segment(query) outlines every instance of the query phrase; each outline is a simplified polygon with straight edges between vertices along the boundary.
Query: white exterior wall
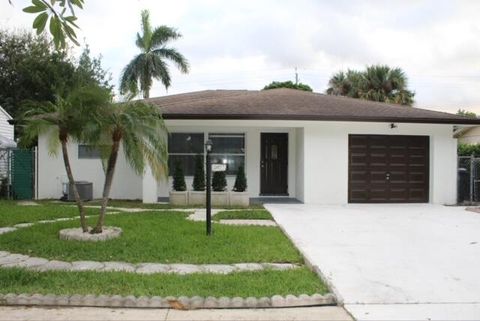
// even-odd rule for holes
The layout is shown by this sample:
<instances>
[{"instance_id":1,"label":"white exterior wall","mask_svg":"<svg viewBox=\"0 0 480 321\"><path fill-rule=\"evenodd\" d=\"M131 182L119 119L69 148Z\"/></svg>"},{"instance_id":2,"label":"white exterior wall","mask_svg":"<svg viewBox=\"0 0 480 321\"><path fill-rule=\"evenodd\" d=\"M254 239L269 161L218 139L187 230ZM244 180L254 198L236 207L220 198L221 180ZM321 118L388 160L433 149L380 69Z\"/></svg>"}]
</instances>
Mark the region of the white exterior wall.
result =
<instances>
[{"instance_id":1,"label":"white exterior wall","mask_svg":"<svg viewBox=\"0 0 480 321\"><path fill-rule=\"evenodd\" d=\"M2 107L0 107L0 135L9 139L14 140L14 126L9 124L8 122L11 118L9 114L4 111Z\"/></svg>"},{"instance_id":2,"label":"white exterior wall","mask_svg":"<svg viewBox=\"0 0 480 321\"><path fill-rule=\"evenodd\" d=\"M48 151L48 144L46 135L39 136L38 147L38 199L50 198L57 199L62 196L62 183L68 182L62 156L60 146L57 155L50 155ZM101 198L105 176L100 159L78 159L78 145L72 141L68 146L68 151L74 177L77 181L88 181L93 183L93 190L94 198ZM142 199L142 178L134 173L127 164L123 156L123 149L120 149L120 155L118 159L112 186L111 194L111 198L126 199Z\"/></svg>"},{"instance_id":3,"label":"white exterior wall","mask_svg":"<svg viewBox=\"0 0 480 321\"><path fill-rule=\"evenodd\" d=\"M263 126L259 128L259 122L254 121L250 122L242 122L246 126L238 127L238 121L202 121L202 126L198 126L199 121L179 120L167 120L166 123L170 133L180 132L195 133L199 133L203 132L205 140L208 139L208 133L245 133L245 169L248 187L247 190L251 197L258 197L260 193L260 133L265 132L288 133L288 147L289 151L288 168L288 192L290 197L296 197L296 147L295 128L283 127L277 122L262 122ZM172 179L170 176L168 182L158 182L158 197L168 197L169 192L172 188ZM232 190L235 180L235 175L227 175L227 189ZM193 176L186 176L185 180L188 190L192 190Z\"/></svg>"},{"instance_id":4,"label":"white exterior wall","mask_svg":"<svg viewBox=\"0 0 480 321\"><path fill-rule=\"evenodd\" d=\"M399 123L397 128L391 129L388 123L293 121L262 121L210 120L206 121L190 120L166 120L170 132L190 132L245 133L245 167L250 197L258 197L260 192L260 133L265 132L287 132L289 136L288 192L290 197L294 197L306 203L333 204L346 204L348 200L348 134L413 135L425 135L430 137L430 203L451 204L456 201L456 141L453 137L453 125L409 124ZM155 182L151 175L137 176L120 155L112 188L111 198L128 199L143 199L147 202L154 202L156 197L167 197L171 186L171 179L167 182ZM39 140L39 198L57 198L61 196L61 184L66 178L61 153L56 157L48 156L46 139L43 135ZM77 145L73 143L69 146L72 165L76 179L94 182L94 197L99 198L103 187L104 173L99 160L77 159ZM229 190L233 187L235 177L230 175L227 179ZM187 188L191 189L192 177L186 177Z\"/></svg>"},{"instance_id":5,"label":"white exterior wall","mask_svg":"<svg viewBox=\"0 0 480 321\"><path fill-rule=\"evenodd\" d=\"M311 122L305 126L304 138L305 160L304 164L305 178L305 188L304 203L333 204L346 204L348 200L348 134L406 135L426 135L430 137L430 202L440 204L453 204L456 200L456 149L457 143L453 136L453 125L415 124L397 124L397 128L391 129L388 123L334 122Z\"/></svg>"},{"instance_id":6,"label":"white exterior wall","mask_svg":"<svg viewBox=\"0 0 480 321\"><path fill-rule=\"evenodd\" d=\"M462 136L458 138L458 142L464 144L479 144L480 142L480 126L474 126L466 131Z\"/></svg>"}]
</instances>

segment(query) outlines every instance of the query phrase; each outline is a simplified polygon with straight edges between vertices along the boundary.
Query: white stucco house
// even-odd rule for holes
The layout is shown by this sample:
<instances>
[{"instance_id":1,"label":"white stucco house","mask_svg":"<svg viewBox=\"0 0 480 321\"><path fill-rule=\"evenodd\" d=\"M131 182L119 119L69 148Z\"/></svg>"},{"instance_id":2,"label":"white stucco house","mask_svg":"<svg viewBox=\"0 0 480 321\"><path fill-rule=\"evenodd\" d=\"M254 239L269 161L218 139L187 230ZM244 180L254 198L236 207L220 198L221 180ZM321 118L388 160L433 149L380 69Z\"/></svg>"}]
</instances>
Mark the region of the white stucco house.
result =
<instances>
[{"instance_id":1,"label":"white stucco house","mask_svg":"<svg viewBox=\"0 0 480 321\"><path fill-rule=\"evenodd\" d=\"M161 109L170 134L168 148L171 161L180 160L187 177L187 185L191 188L195 154L204 155L204 142L210 138L214 145L212 154L214 161L227 164L228 184L231 189L239 165L245 166L248 183L248 191L251 198L273 197L287 197L306 203L333 204L360 203L402 203L417 202L451 204L456 202L456 156L457 140L453 136L454 126L480 124L480 120L470 119L447 113L288 89L276 89L264 91L229 90L210 90L148 99ZM136 175L128 166L124 159L120 157L111 194L115 199L140 199L149 203L168 198L172 180L157 182L148 170L141 176ZM40 136L38 151L38 198L60 198L65 175L61 156L55 157L48 154L46 138ZM104 175L98 155L82 145L71 143L69 147L74 173L77 180L94 182L94 197L100 197Z\"/></svg>"},{"instance_id":2,"label":"white stucco house","mask_svg":"<svg viewBox=\"0 0 480 321\"><path fill-rule=\"evenodd\" d=\"M14 126L9 123L9 121L13 119L12 118L0 105L0 148L15 147L16 147L16 144L14 140Z\"/></svg>"}]
</instances>

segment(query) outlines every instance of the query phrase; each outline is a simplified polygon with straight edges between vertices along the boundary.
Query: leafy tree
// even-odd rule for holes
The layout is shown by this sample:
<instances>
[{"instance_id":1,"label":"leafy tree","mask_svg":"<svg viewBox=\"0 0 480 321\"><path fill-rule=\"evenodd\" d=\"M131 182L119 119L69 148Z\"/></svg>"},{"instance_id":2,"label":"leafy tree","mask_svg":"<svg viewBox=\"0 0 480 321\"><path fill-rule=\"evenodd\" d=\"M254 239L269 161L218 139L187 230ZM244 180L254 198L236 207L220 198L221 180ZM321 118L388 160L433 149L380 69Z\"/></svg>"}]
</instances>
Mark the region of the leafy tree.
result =
<instances>
[{"instance_id":1,"label":"leafy tree","mask_svg":"<svg viewBox=\"0 0 480 321\"><path fill-rule=\"evenodd\" d=\"M74 59L67 51L57 52L45 36L35 36L28 32L22 31L16 31L0 30L0 89L0 105L16 119L21 116L23 103L28 100L41 102L48 101L55 104L57 96L64 97L80 86L96 85L98 84L108 90L112 90L109 75L101 68L101 57L91 57L88 45L84 50L79 59Z\"/></svg>"},{"instance_id":2,"label":"leafy tree","mask_svg":"<svg viewBox=\"0 0 480 321\"><path fill-rule=\"evenodd\" d=\"M76 45L79 45L76 34L74 29L78 29L79 28L76 22L77 18L75 12L75 7L83 9L84 0L31 0L31 6L25 7L22 11L37 15L33 23L33 27L36 31L38 35L42 34L48 23L49 27L48 29L53 38L56 49L66 49L66 37ZM13 0L8 0L11 5Z\"/></svg>"},{"instance_id":3,"label":"leafy tree","mask_svg":"<svg viewBox=\"0 0 480 321\"><path fill-rule=\"evenodd\" d=\"M298 89L299 90L308 91L312 92L313 91L311 87L307 84L299 83L296 84L291 81L277 82L279 81L274 81L264 87L263 90L273 89L282 88Z\"/></svg>"},{"instance_id":4,"label":"leafy tree","mask_svg":"<svg viewBox=\"0 0 480 321\"><path fill-rule=\"evenodd\" d=\"M469 156L474 155L475 157L479 157L480 155L480 144L458 144L457 151L458 156Z\"/></svg>"},{"instance_id":5,"label":"leafy tree","mask_svg":"<svg viewBox=\"0 0 480 321\"><path fill-rule=\"evenodd\" d=\"M244 192L247 188L247 181L245 173L244 168L243 166L239 166L237 173L233 190L237 192Z\"/></svg>"},{"instance_id":6,"label":"leafy tree","mask_svg":"<svg viewBox=\"0 0 480 321\"><path fill-rule=\"evenodd\" d=\"M225 171L217 171L213 173L212 182L212 187L213 191L220 192L225 191L227 184L226 180L226 176Z\"/></svg>"},{"instance_id":7,"label":"leafy tree","mask_svg":"<svg viewBox=\"0 0 480 321\"><path fill-rule=\"evenodd\" d=\"M94 126L86 130L84 140L100 149L104 161L105 179L102 196L101 211L96 225L90 233L102 233L104 221L119 152L122 147L124 157L133 170L141 176L148 167L157 180L165 177L168 169L167 161L168 157L166 140L167 131L158 107L139 101L105 105L97 111Z\"/></svg>"},{"instance_id":8,"label":"leafy tree","mask_svg":"<svg viewBox=\"0 0 480 321\"><path fill-rule=\"evenodd\" d=\"M152 86L153 79L160 80L167 90L171 83L171 79L169 69L165 59L172 61L182 73L188 73L189 69L189 64L185 57L175 49L167 47L168 43L181 37L181 34L174 29L164 25L152 29L149 12L145 9L141 14L142 34L137 33L136 45L142 52L134 57L124 69L121 75L120 88L120 93L136 96L140 90L143 94L143 98L149 98L150 90Z\"/></svg>"},{"instance_id":9,"label":"leafy tree","mask_svg":"<svg viewBox=\"0 0 480 321\"><path fill-rule=\"evenodd\" d=\"M478 116L477 117L476 113L468 111L463 109L459 109L456 114L462 116L470 118L477 118Z\"/></svg>"},{"instance_id":10,"label":"leafy tree","mask_svg":"<svg viewBox=\"0 0 480 321\"><path fill-rule=\"evenodd\" d=\"M88 228L83 205L76 187L69 157L67 145L70 140L81 141L89 117L99 108L110 101L110 93L102 87L96 86L90 86L86 87L79 87L63 98L58 95L55 102L40 102L30 101L28 110L25 114L21 125L23 128L23 142L30 143L36 140L38 136L44 134L48 135L49 143L49 152L53 154L57 153L59 144L60 144L65 168L69 182L72 187L76 203L80 213L80 221L83 232L87 232Z\"/></svg>"},{"instance_id":11,"label":"leafy tree","mask_svg":"<svg viewBox=\"0 0 480 321\"><path fill-rule=\"evenodd\" d=\"M195 161L195 171L193 181L193 190L196 191L205 191L205 184L206 186L205 180L204 161L203 156L199 154L199 155L196 156Z\"/></svg>"},{"instance_id":12,"label":"leafy tree","mask_svg":"<svg viewBox=\"0 0 480 321\"><path fill-rule=\"evenodd\" d=\"M181 162L180 161L176 161L174 165L173 182L173 190L176 191L186 191L186 187L185 178Z\"/></svg>"},{"instance_id":13,"label":"leafy tree","mask_svg":"<svg viewBox=\"0 0 480 321\"><path fill-rule=\"evenodd\" d=\"M358 71L350 70L345 73L339 72L333 75L329 82L329 87L325 93L332 95L338 95L375 101L405 105L410 106L414 103L414 92L407 89L407 78L404 72L399 68L391 68L385 65L373 65L367 67L365 71Z\"/></svg>"}]
</instances>

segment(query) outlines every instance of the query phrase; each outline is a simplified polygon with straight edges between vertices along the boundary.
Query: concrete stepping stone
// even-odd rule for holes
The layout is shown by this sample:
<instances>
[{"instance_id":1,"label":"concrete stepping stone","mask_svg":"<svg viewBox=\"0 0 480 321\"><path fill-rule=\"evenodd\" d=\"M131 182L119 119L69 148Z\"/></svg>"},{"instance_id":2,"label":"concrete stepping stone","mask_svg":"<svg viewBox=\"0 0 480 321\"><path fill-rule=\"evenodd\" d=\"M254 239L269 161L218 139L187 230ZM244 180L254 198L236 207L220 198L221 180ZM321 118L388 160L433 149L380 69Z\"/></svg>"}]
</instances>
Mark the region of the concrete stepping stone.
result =
<instances>
[{"instance_id":1,"label":"concrete stepping stone","mask_svg":"<svg viewBox=\"0 0 480 321\"><path fill-rule=\"evenodd\" d=\"M27 268L31 268L45 265L49 262L47 259L34 257L30 257L26 259L26 260L3 265L3 267L12 267Z\"/></svg>"},{"instance_id":2,"label":"concrete stepping stone","mask_svg":"<svg viewBox=\"0 0 480 321\"><path fill-rule=\"evenodd\" d=\"M170 266L167 264L147 263L142 263L137 265L137 269L134 271L137 273L146 274L161 273L165 273L170 272Z\"/></svg>"},{"instance_id":3,"label":"concrete stepping stone","mask_svg":"<svg viewBox=\"0 0 480 321\"><path fill-rule=\"evenodd\" d=\"M0 235L3 234L17 230L17 228L13 227L1 227L0 230Z\"/></svg>"},{"instance_id":4,"label":"concrete stepping stone","mask_svg":"<svg viewBox=\"0 0 480 321\"><path fill-rule=\"evenodd\" d=\"M91 271L93 270L98 271L103 269L105 265L100 262L92 261L75 261L73 262L72 263L72 267L69 269L72 271Z\"/></svg>"},{"instance_id":5,"label":"concrete stepping stone","mask_svg":"<svg viewBox=\"0 0 480 321\"><path fill-rule=\"evenodd\" d=\"M14 225L15 228L22 228L29 227L34 225L34 223L22 223Z\"/></svg>"},{"instance_id":6,"label":"concrete stepping stone","mask_svg":"<svg viewBox=\"0 0 480 321\"><path fill-rule=\"evenodd\" d=\"M201 267L200 265L188 264L171 264L170 267L170 273L183 274L188 274L199 273L203 272Z\"/></svg>"},{"instance_id":7,"label":"concrete stepping stone","mask_svg":"<svg viewBox=\"0 0 480 321\"><path fill-rule=\"evenodd\" d=\"M202 272L208 273L223 274L229 274L236 271L237 269L236 267L232 265L216 264L208 264L202 266L203 270Z\"/></svg>"},{"instance_id":8,"label":"concrete stepping stone","mask_svg":"<svg viewBox=\"0 0 480 321\"><path fill-rule=\"evenodd\" d=\"M124 262L102 262L102 263L104 266L103 271L109 271L128 272L135 272L135 266L132 264Z\"/></svg>"},{"instance_id":9,"label":"concrete stepping stone","mask_svg":"<svg viewBox=\"0 0 480 321\"><path fill-rule=\"evenodd\" d=\"M10 253L6 251L0 251L0 257L4 257L5 256L10 255Z\"/></svg>"},{"instance_id":10,"label":"concrete stepping stone","mask_svg":"<svg viewBox=\"0 0 480 321\"><path fill-rule=\"evenodd\" d=\"M39 206L39 204L35 202L31 201L21 201L17 202L17 205L22 206Z\"/></svg>"},{"instance_id":11,"label":"concrete stepping stone","mask_svg":"<svg viewBox=\"0 0 480 321\"><path fill-rule=\"evenodd\" d=\"M72 268L72 263L54 260L50 260L52 261L48 261L45 265L38 266L33 268L34 270L39 271L50 271L67 270L71 270Z\"/></svg>"},{"instance_id":12,"label":"concrete stepping stone","mask_svg":"<svg viewBox=\"0 0 480 321\"><path fill-rule=\"evenodd\" d=\"M18 254L9 254L9 255L1 257L0 258L0 266L3 266L8 264L17 263L27 260L29 257L29 256Z\"/></svg>"},{"instance_id":13,"label":"concrete stepping stone","mask_svg":"<svg viewBox=\"0 0 480 321\"><path fill-rule=\"evenodd\" d=\"M262 270L265 268L262 264L258 263L236 263L238 264L233 264L238 270L243 271L257 271Z\"/></svg>"},{"instance_id":14,"label":"concrete stepping stone","mask_svg":"<svg viewBox=\"0 0 480 321\"><path fill-rule=\"evenodd\" d=\"M264 263L262 264L265 268L269 269L280 270L286 270L298 268L298 265L290 263Z\"/></svg>"},{"instance_id":15,"label":"concrete stepping stone","mask_svg":"<svg viewBox=\"0 0 480 321\"><path fill-rule=\"evenodd\" d=\"M269 226L267 227L273 226L277 226L277 225L274 221L270 220L266 220L244 219L227 219L223 220L223 219L219 221L220 224L231 225L244 225L251 226L249 225L262 226Z\"/></svg>"}]
</instances>

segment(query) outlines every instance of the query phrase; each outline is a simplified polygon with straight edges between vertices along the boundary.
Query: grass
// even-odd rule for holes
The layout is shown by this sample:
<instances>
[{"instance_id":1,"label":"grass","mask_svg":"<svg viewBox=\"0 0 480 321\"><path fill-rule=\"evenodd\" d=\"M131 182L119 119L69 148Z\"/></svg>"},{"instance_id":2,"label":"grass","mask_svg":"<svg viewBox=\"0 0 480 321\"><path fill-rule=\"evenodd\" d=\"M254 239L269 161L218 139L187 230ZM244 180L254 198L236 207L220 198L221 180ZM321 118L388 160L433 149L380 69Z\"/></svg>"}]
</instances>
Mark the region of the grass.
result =
<instances>
[{"instance_id":1,"label":"grass","mask_svg":"<svg viewBox=\"0 0 480 321\"><path fill-rule=\"evenodd\" d=\"M109 200L108 206L114 207L129 208L133 208L156 209L162 209L183 208L194 208L199 206L173 206L169 204L145 204L140 200ZM98 200L93 200L84 204L88 205L100 205L102 201ZM263 204L253 204L248 207L250 208L257 209L263 209ZM233 207L229 206L225 207L225 206L221 208L234 209L242 209L239 207Z\"/></svg>"},{"instance_id":2,"label":"grass","mask_svg":"<svg viewBox=\"0 0 480 321\"><path fill-rule=\"evenodd\" d=\"M269 270L257 272L242 272L225 275L207 274L180 275L168 274L139 275L131 273L113 272L66 272L62 271L36 272L19 269L0 269L0 293L32 293L66 295L77 294L111 295L160 296L214 296L245 297L252 296L256 297L293 294L299 295L303 293L310 294L318 293L322 294L329 291L316 275L305 268L300 268L295 270L283 271L277 271Z\"/></svg>"},{"instance_id":3,"label":"grass","mask_svg":"<svg viewBox=\"0 0 480 321\"><path fill-rule=\"evenodd\" d=\"M273 220L272 216L271 215L268 211L264 210L239 210L237 211L223 211L216 214L213 217L214 220L229 219L254 219L269 220Z\"/></svg>"},{"instance_id":4,"label":"grass","mask_svg":"<svg viewBox=\"0 0 480 321\"><path fill-rule=\"evenodd\" d=\"M0 227L10 226L21 223L34 222L41 220L45 220L68 217L74 217L79 215L78 209L73 206L65 206L73 204L50 204L42 203L36 206L19 206L16 201L2 201L0 203ZM86 215L98 215L98 209L86 209Z\"/></svg>"},{"instance_id":5,"label":"grass","mask_svg":"<svg viewBox=\"0 0 480 321\"><path fill-rule=\"evenodd\" d=\"M210 237L205 236L205 223L185 220L186 214L175 212L162 211L162 212L129 213L107 216L106 224L123 228L123 234L120 238L104 242L94 243L58 240L58 231L63 228L78 227L79 223L75 221L68 221L38 225L0 235L1 250L58 260L73 261L78 260L142 262L175 263L191 263L195 264L210 263L271 262L292 262L301 263L302 259L299 253L293 245L277 227L240 226L214 225L214 235ZM95 218L90 218L88 224L95 224Z\"/></svg>"}]
</instances>

